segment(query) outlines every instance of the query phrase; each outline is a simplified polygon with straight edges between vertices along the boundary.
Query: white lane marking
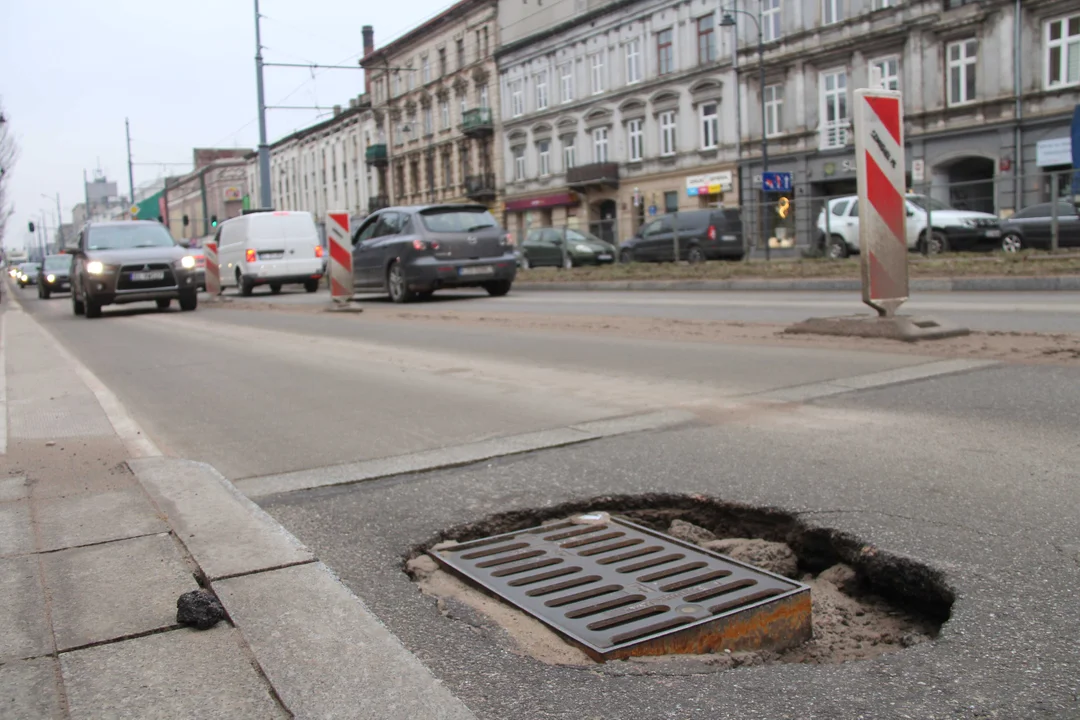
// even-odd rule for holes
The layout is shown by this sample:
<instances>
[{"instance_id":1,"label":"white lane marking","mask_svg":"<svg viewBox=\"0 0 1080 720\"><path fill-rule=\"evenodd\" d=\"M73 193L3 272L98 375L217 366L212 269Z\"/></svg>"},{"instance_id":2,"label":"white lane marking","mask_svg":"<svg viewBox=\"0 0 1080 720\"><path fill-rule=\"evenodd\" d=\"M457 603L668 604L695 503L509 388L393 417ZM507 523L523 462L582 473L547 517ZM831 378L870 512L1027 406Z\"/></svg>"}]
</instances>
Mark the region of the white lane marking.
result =
<instances>
[{"instance_id":1,"label":"white lane marking","mask_svg":"<svg viewBox=\"0 0 1080 720\"><path fill-rule=\"evenodd\" d=\"M115 394L95 375L62 345L57 338L29 313L25 313L27 319L35 325L55 348L58 354L72 365L74 372L89 388L94 395L116 433L124 445L130 458L158 457L164 454L130 415ZM23 306L14 293L9 294L21 312Z\"/></svg>"}]
</instances>

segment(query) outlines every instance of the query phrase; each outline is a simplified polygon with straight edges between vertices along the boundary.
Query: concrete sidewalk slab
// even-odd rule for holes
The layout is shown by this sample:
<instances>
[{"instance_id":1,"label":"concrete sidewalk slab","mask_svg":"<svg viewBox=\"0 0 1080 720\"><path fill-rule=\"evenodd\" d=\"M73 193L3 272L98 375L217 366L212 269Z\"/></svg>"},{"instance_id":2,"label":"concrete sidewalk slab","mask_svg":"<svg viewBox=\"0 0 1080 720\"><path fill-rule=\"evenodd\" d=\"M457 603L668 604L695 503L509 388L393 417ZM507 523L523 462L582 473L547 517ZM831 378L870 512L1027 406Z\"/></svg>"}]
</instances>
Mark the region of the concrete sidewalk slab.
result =
<instances>
[{"instance_id":1,"label":"concrete sidewalk slab","mask_svg":"<svg viewBox=\"0 0 1080 720\"><path fill-rule=\"evenodd\" d=\"M41 556L46 585L50 589L53 630L57 646L60 651L170 627L176 625L176 597L198 587L175 542L167 533L51 553Z\"/></svg>"},{"instance_id":2,"label":"concrete sidewalk slab","mask_svg":"<svg viewBox=\"0 0 1080 720\"><path fill-rule=\"evenodd\" d=\"M36 517L40 539L39 551L48 551L164 532L168 532L168 526L157 514L141 490L134 488L38 500Z\"/></svg>"},{"instance_id":3,"label":"concrete sidewalk slab","mask_svg":"<svg viewBox=\"0 0 1080 720\"><path fill-rule=\"evenodd\" d=\"M208 578L214 579L312 561L314 556L262 510L239 492L210 466L201 463L162 457L133 460L129 464L143 486L166 515L171 526Z\"/></svg>"},{"instance_id":4,"label":"concrete sidewalk slab","mask_svg":"<svg viewBox=\"0 0 1080 720\"><path fill-rule=\"evenodd\" d=\"M0 504L0 556L7 556L31 553L34 549L30 520L29 503L25 500Z\"/></svg>"},{"instance_id":5,"label":"concrete sidewalk slab","mask_svg":"<svg viewBox=\"0 0 1080 720\"><path fill-rule=\"evenodd\" d=\"M54 652L53 638L45 612L45 598L36 555L0 560L0 663L10 660L41 656Z\"/></svg>"},{"instance_id":6,"label":"concrete sidewalk slab","mask_svg":"<svg viewBox=\"0 0 1080 720\"><path fill-rule=\"evenodd\" d=\"M236 622L285 705L299 718L348 718L358 720L476 720L472 712L452 694L401 643L322 563L315 563L220 581L213 584L231 618Z\"/></svg>"},{"instance_id":7,"label":"concrete sidewalk slab","mask_svg":"<svg viewBox=\"0 0 1080 720\"><path fill-rule=\"evenodd\" d=\"M59 720L64 717L56 682L58 671L57 661L52 656L30 660L8 662L0 665L0 718L13 720L33 718L37 720Z\"/></svg>"},{"instance_id":8,"label":"concrete sidewalk slab","mask_svg":"<svg viewBox=\"0 0 1080 720\"><path fill-rule=\"evenodd\" d=\"M237 631L225 624L207 631L176 630L63 654L60 661L72 720L107 718L119 720L172 720L180 718L235 720L268 720L288 717L273 698L270 689L256 671L242 646Z\"/></svg>"},{"instance_id":9,"label":"concrete sidewalk slab","mask_svg":"<svg viewBox=\"0 0 1080 720\"><path fill-rule=\"evenodd\" d=\"M27 480L25 476L17 476L0 479L0 502L7 502L20 500L29 497L29 488L27 484Z\"/></svg>"}]
</instances>

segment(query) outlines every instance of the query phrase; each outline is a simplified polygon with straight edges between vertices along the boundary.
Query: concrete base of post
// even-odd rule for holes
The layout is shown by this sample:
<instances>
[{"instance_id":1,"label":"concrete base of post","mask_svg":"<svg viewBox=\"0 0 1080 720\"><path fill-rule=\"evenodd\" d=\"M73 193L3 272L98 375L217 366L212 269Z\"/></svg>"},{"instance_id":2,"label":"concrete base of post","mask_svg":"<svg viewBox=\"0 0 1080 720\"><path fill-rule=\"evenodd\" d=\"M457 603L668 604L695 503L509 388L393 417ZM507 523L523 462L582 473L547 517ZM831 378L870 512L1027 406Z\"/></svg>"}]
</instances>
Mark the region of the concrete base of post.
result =
<instances>
[{"instance_id":1,"label":"concrete base of post","mask_svg":"<svg viewBox=\"0 0 1080 720\"><path fill-rule=\"evenodd\" d=\"M199 295L199 303L207 305L219 305L233 302L233 298L224 296L219 294L212 294L208 292L204 292Z\"/></svg>"},{"instance_id":2,"label":"concrete base of post","mask_svg":"<svg viewBox=\"0 0 1080 720\"><path fill-rule=\"evenodd\" d=\"M887 339L913 342L963 336L970 334L970 330L933 318L901 315L888 317L880 317L876 315L855 315L835 317L812 318L786 328L783 332L791 334L808 334Z\"/></svg>"},{"instance_id":3,"label":"concrete base of post","mask_svg":"<svg viewBox=\"0 0 1080 720\"><path fill-rule=\"evenodd\" d=\"M323 311L335 313L359 313L363 312L363 307L354 304L349 297L344 299L333 299L331 303Z\"/></svg>"}]
</instances>

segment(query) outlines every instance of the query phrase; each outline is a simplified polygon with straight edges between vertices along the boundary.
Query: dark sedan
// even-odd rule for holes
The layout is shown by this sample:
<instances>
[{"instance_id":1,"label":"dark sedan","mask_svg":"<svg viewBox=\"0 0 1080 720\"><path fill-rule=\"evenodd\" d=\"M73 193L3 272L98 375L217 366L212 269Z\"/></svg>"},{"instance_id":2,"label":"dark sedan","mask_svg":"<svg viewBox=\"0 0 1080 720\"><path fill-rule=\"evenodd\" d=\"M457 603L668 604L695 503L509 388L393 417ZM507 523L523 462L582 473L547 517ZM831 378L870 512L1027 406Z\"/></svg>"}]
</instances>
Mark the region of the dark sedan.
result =
<instances>
[{"instance_id":1,"label":"dark sedan","mask_svg":"<svg viewBox=\"0 0 1080 720\"><path fill-rule=\"evenodd\" d=\"M568 228L538 228L529 231L521 247L522 267L526 268L548 266L568 268L581 265L596 265L613 263L616 256L616 247L593 235Z\"/></svg>"},{"instance_id":2,"label":"dark sedan","mask_svg":"<svg viewBox=\"0 0 1080 720\"><path fill-rule=\"evenodd\" d=\"M1050 248L1052 244L1053 205L1049 202L1031 206L1023 209L1001 223L1002 238L1000 247L1007 252L1015 252L1027 248ZM1059 247L1080 247L1080 218L1076 205L1067 201L1059 201L1057 210Z\"/></svg>"},{"instance_id":3,"label":"dark sedan","mask_svg":"<svg viewBox=\"0 0 1080 720\"><path fill-rule=\"evenodd\" d=\"M440 288L483 287L492 297L508 294L516 274L516 260L512 238L496 221L484 205L448 204L424 206L386 208L366 218L352 237L354 281L356 291L375 290L386 292L394 302L403 303L418 298L424 299Z\"/></svg>"},{"instance_id":4,"label":"dark sedan","mask_svg":"<svg viewBox=\"0 0 1080 720\"><path fill-rule=\"evenodd\" d=\"M48 255L38 274L38 296L42 299L49 299L54 292L66 292L70 290L70 276L72 264L72 256L66 254Z\"/></svg>"}]
</instances>

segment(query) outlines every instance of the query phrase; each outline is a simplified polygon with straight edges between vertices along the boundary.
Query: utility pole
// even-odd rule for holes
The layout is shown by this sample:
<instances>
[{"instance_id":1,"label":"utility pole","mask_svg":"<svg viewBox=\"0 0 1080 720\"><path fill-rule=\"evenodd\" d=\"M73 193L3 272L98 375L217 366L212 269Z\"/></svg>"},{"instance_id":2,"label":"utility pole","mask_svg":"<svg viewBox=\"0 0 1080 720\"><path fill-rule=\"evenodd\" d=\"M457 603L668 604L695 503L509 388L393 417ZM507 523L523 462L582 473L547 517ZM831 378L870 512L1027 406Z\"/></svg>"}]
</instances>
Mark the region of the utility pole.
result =
<instances>
[{"instance_id":1,"label":"utility pole","mask_svg":"<svg viewBox=\"0 0 1080 720\"><path fill-rule=\"evenodd\" d=\"M62 250L64 246L65 241L62 228L63 226L61 205L59 193L56 194L58 224L57 239L58 249Z\"/></svg>"},{"instance_id":2,"label":"utility pole","mask_svg":"<svg viewBox=\"0 0 1080 720\"><path fill-rule=\"evenodd\" d=\"M260 188L259 199L261 208L266 209L271 207L270 167L269 147L267 142L266 119L266 110L264 93L263 66L260 26L259 0L254 0L256 52L255 58L257 74L257 92L259 135L258 157L259 165L259 180Z\"/></svg>"},{"instance_id":3,"label":"utility pole","mask_svg":"<svg viewBox=\"0 0 1080 720\"><path fill-rule=\"evenodd\" d=\"M129 120L125 117L125 125L127 149L127 158L129 179L130 197L131 206L134 206L135 202L133 175L133 167L131 149L131 144Z\"/></svg>"},{"instance_id":4,"label":"utility pole","mask_svg":"<svg viewBox=\"0 0 1080 720\"><path fill-rule=\"evenodd\" d=\"M42 252L42 263L48 252L48 238L46 220L46 214L44 210L41 210L41 222L42 244L41 248Z\"/></svg>"},{"instance_id":5,"label":"utility pole","mask_svg":"<svg viewBox=\"0 0 1080 720\"><path fill-rule=\"evenodd\" d=\"M85 221L91 220L92 216L90 205L86 170L84 169L83 175L84 181L84 199L85 217Z\"/></svg>"}]
</instances>

